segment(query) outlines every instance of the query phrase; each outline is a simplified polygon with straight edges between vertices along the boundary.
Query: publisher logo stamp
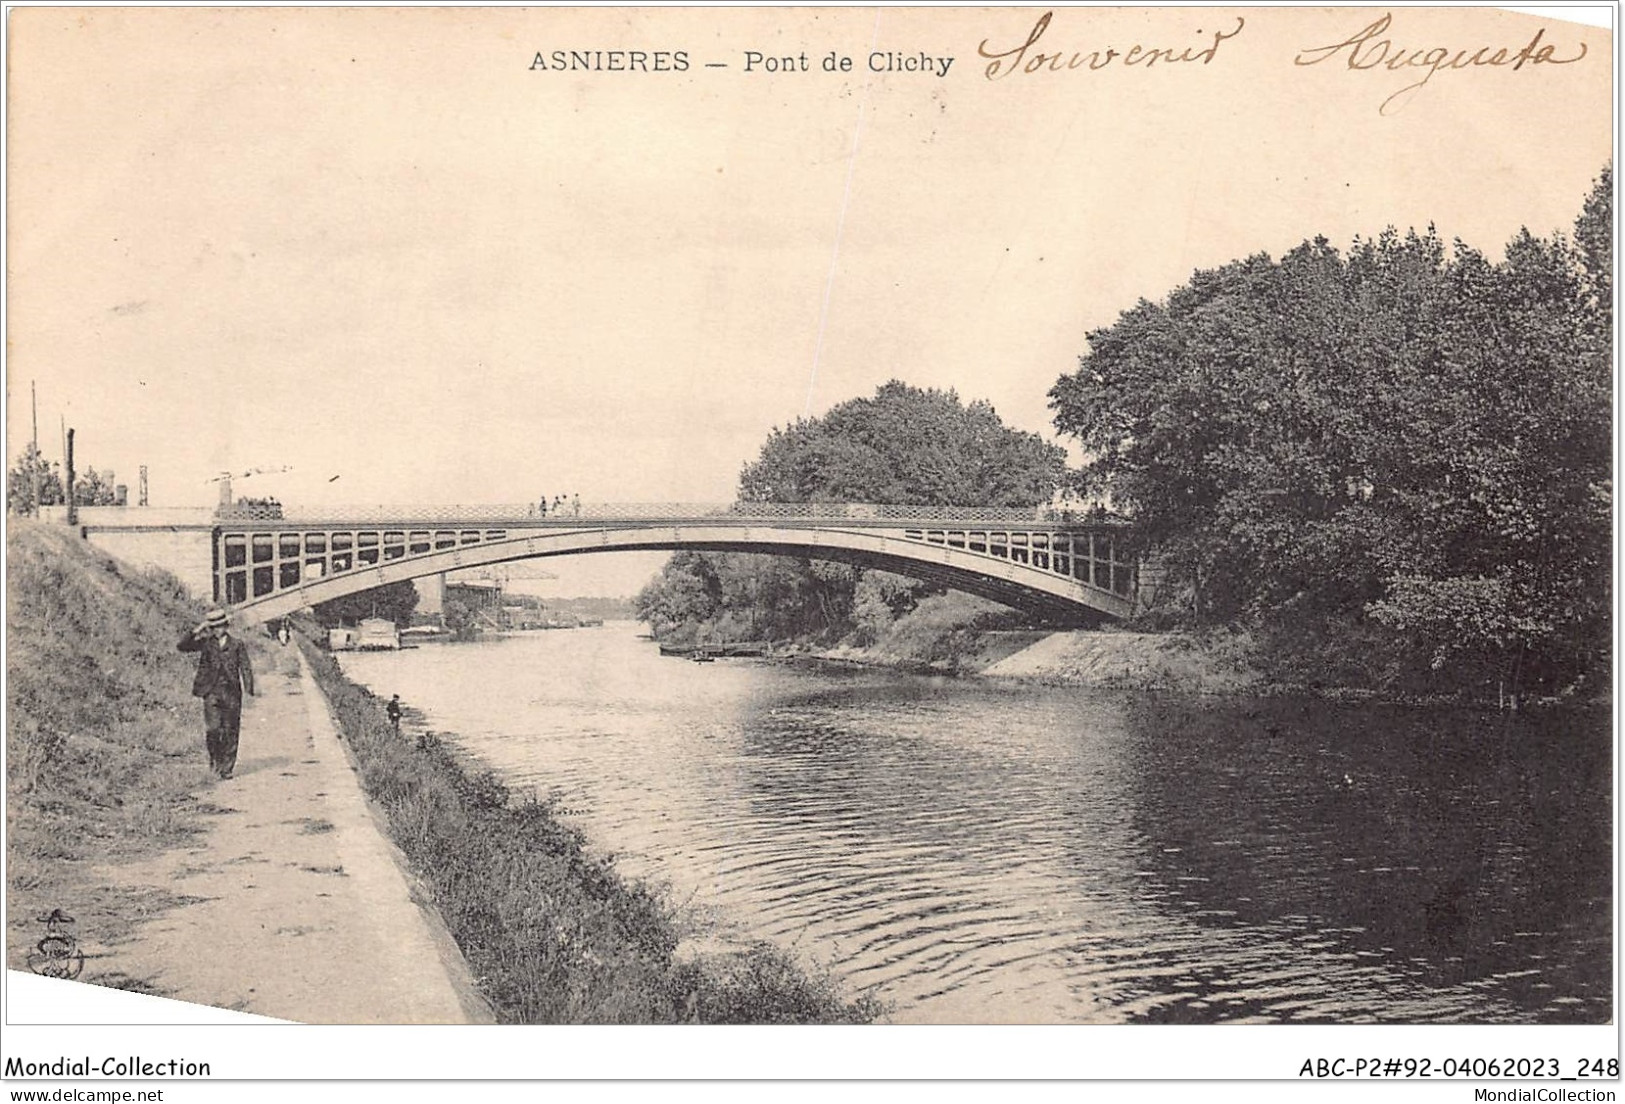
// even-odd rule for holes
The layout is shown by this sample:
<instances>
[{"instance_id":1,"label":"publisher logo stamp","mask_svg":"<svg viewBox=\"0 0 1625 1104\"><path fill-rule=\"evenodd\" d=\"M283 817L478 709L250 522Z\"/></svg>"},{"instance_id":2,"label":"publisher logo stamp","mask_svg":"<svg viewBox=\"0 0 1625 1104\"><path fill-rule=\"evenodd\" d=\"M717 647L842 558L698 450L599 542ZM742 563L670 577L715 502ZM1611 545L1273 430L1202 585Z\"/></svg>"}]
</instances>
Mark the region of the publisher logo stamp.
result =
<instances>
[{"instance_id":1,"label":"publisher logo stamp","mask_svg":"<svg viewBox=\"0 0 1625 1104\"><path fill-rule=\"evenodd\" d=\"M76 979L84 968L84 955L78 947L73 930L74 918L65 914L59 907L38 918L38 922L46 924L46 934L40 939L27 958L29 969L37 975L66 979Z\"/></svg>"}]
</instances>

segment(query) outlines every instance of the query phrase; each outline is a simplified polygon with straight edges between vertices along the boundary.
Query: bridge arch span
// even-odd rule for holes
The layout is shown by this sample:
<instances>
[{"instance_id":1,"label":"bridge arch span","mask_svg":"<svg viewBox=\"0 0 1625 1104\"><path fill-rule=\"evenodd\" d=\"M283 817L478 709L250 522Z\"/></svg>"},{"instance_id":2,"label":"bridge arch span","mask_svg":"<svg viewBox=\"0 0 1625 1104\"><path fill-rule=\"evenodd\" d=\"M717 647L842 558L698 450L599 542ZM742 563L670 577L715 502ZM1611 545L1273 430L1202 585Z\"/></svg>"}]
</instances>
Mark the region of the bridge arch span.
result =
<instances>
[{"instance_id":1,"label":"bridge arch span","mask_svg":"<svg viewBox=\"0 0 1625 1104\"><path fill-rule=\"evenodd\" d=\"M1133 589L1102 587L1078 577L1071 552L1035 555L1022 548L1023 563L1005 545L1003 556L994 553L1001 546L961 539L958 546L932 542L930 531L848 527L826 527L704 521L508 529L501 538L312 576L233 605L240 622L254 624L286 616L306 607L387 584L466 569L530 559L624 551L680 550L762 553L841 562L889 571L961 590L1047 618L1076 624L1128 616L1134 611ZM261 524L256 530L308 528Z\"/></svg>"}]
</instances>

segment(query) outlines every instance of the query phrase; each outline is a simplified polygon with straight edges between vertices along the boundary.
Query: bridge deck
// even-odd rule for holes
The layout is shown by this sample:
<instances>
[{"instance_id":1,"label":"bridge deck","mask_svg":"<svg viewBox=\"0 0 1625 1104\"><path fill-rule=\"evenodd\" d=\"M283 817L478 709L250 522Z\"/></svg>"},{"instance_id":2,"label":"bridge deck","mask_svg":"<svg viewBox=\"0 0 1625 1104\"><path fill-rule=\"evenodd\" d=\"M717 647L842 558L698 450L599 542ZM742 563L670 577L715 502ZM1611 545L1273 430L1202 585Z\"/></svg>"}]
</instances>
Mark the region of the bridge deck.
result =
<instances>
[{"instance_id":1,"label":"bridge deck","mask_svg":"<svg viewBox=\"0 0 1625 1104\"><path fill-rule=\"evenodd\" d=\"M678 549L755 552L834 560L903 573L1049 614L1085 610L1121 618L1132 612L1137 584L1135 564L1119 547L1122 524L1083 523L1036 508L938 507L848 504L601 505L574 507L547 517L523 507L350 508L292 512L253 508L218 517L214 537L216 600L273 616L310 603L408 578L526 558L610 551Z\"/></svg>"},{"instance_id":2,"label":"bridge deck","mask_svg":"<svg viewBox=\"0 0 1625 1104\"><path fill-rule=\"evenodd\" d=\"M552 527L585 521L643 523L654 521L676 521L728 523L746 520L887 525L910 521L941 525L1036 524L1097 529L1126 527L1126 522L1042 507L940 506L893 504L805 503L581 503L542 513L534 504L408 506L358 505L323 507L290 507L239 504L215 515L219 523L233 526L267 522L294 526L520 524Z\"/></svg>"}]
</instances>

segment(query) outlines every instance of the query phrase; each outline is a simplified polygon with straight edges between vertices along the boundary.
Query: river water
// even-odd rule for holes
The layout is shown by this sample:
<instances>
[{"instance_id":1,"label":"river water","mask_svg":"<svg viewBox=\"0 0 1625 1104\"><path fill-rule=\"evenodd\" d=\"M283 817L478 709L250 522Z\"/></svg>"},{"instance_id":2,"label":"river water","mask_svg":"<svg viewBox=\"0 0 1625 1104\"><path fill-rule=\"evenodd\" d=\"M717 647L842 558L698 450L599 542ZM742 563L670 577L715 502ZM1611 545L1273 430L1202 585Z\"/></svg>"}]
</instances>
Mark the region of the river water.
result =
<instances>
[{"instance_id":1,"label":"river water","mask_svg":"<svg viewBox=\"0 0 1625 1104\"><path fill-rule=\"evenodd\" d=\"M699 664L663 657L626 622L600 628L536 633L479 643L343 656L345 673L384 696L398 692L423 726L445 733L512 784L551 798L623 872L665 885L700 943L767 939L890 1004L895 1022L1607 1022L1611 1013L1611 747L1607 714L1522 715L1283 700L1224 700L1019 685L747 660Z\"/></svg>"}]
</instances>

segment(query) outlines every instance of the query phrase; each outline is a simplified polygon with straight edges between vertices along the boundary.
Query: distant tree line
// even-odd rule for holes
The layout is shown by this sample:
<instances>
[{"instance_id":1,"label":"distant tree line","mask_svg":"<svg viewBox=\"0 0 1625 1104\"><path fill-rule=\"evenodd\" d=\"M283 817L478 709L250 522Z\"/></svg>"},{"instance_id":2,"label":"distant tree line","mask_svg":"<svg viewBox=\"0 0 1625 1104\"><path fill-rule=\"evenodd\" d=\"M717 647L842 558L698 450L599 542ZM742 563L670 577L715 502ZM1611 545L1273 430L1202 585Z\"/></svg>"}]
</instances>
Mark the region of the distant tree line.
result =
<instances>
[{"instance_id":1,"label":"distant tree line","mask_svg":"<svg viewBox=\"0 0 1625 1104\"><path fill-rule=\"evenodd\" d=\"M552 598L537 603L553 613L587 619L624 620L634 616L630 600L623 597L583 596Z\"/></svg>"},{"instance_id":2,"label":"distant tree line","mask_svg":"<svg viewBox=\"0 0 1625 1104\"><path fill-rule=\"evenodd\" d=\"M1246 624L1261 631L1282 668L1345 681L1461 687L1491 682L1555 692L1605 676L1609 660L1611 579L1612 167L1595 184L1569 236L1517 235L1498 264L1459 240L1447 248L1433 229L1358 241L1344 254L1317 237L1276 260L1261 254L1202 272L1158 302L1143 301L1089 337L1079 368L1050 391L1057 427L1079 440L1092 458L1080 478L1126 512L1171 579L1161 616L1186 625Z\"/></svg>"},{"instance_id":3,"label":"distant tree line","mask_svg":"<svg viewBox=\"0 0 1625 1104\"><path fill-rule=\"evenodd\" d=\"M39 482L39 506L65 505L64 479L60 466L55 462L47 462L30 441L25 447L23 455L8 469L7 492L7 510L15 514L26 515L34 513L34 480L37 474ZM76 506L101 506L116 505L118 500L113 471L99 472L91 466L75 473L74 485Z\"/></svg>"}]
</instances>

